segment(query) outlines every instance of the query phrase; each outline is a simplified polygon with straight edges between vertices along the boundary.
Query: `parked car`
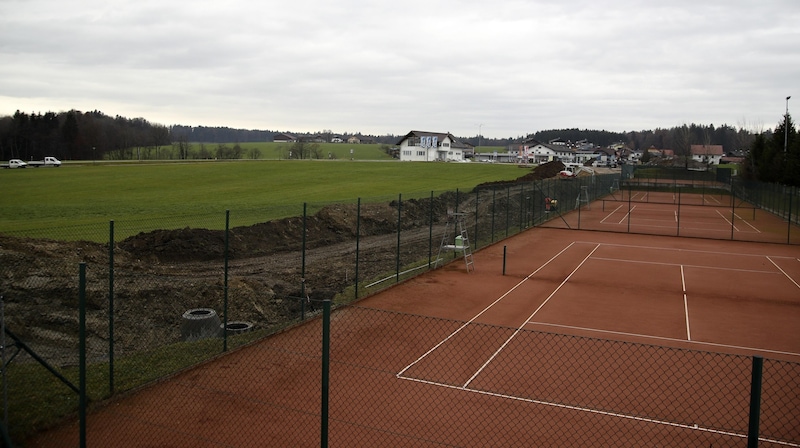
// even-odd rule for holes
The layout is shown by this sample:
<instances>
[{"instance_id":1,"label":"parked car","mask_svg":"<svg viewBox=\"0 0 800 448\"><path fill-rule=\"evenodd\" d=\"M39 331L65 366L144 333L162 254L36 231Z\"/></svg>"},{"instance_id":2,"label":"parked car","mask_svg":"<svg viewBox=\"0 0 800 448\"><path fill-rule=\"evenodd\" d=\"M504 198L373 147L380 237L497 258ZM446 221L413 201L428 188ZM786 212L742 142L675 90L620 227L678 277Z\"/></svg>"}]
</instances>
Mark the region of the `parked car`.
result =
<instances>
[{"instance_id":1,"label":"parked car","mask_svg":"<svg viewBox=\"0 0 800 448\"><path fill-rule=\"evenodd\" d=\"M6 164L0 165L3 168L26 168L28 164L25 162L19 159L10 159L8 163Z\"/></svg>"},{"instance_id":2,"label":"parked car","mask_svg":"<svg viewBox=\"0 0 800 448\"><path fill-rule=\"evenodd\" d=\"M39 167L61 167L61 161L54 157L49 156L44 158L44 160L36 161L30 161L27 165L38 168Z\"/></svg>"}]
</instances>

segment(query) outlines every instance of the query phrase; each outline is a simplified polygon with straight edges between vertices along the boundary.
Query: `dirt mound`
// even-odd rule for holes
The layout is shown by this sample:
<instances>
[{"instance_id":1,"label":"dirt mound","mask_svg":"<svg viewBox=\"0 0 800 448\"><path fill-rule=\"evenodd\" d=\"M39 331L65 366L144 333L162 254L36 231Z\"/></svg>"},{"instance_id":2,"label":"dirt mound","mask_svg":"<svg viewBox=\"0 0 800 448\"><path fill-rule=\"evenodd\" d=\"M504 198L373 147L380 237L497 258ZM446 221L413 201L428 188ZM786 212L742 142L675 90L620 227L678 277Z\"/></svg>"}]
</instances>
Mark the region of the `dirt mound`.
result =
<instances>
[{"instance_id":1,"label":"dirt mound","mask_svg":"<svg viewBox=\"0 0 800 448\"><path fill-rule=\"evenodd\" d=\"M553 161L537 166L528 173L512 181L499 181L480 184L479 187L498 185L506 185L510 183L527 182L551 178L558 176L559 172L567 168L561 161Z\"/></svg>"},{"instance_id":2,"label":"dirt mound","mask_svg":"<svg viewBox=\"0 0 800 448\"><path fill-rule=\"evenodd\" d=\"M395 260L397 221L399 215L404 235L404 252L412 244L427 244L431 218L437 225L455 201L455 193L446 193L431 200L427 198L370 204L331 204L306 217L294 217L232 228L227 242L230 273L227 285L223 283L223 265L226 243L224 230L188 228L144 232L117 242L114 252L115 272L115 350L120 354L151 348L180 338L181 315L188 309L209 307L221 313L224 294L230 291L229 317L254 323L259 327L281 324L298 316L302 297L314 300L331 299L351 283L356 234L360 237L360 274L365 278L378 275ZM7 326L55 365L73 364L77 336L78 262L88 262L88 345L102 353L107 346L108 322L108 244L86 242L69 242L0 236L0 295L4 296ZM301 273L302 248L305 243L308 269ZM469 195L461 195L460 200L469 200Z\"/></svg>"},{"instance_id":3,"label":"dirt mound","mask_svg":"<svg viewBox=\"0 0 800 448\"><path fill-rule=\"evenodd\" d=\"M362 236L389 234L397 230L398 206L403 230L427 226L431 217L430 199L409 199L399 204L397 200L387 203L361 205L360 214L357 204L337 204L326 206L313 215L306 217L305 224L302 217L287 218L241 227L232 228L229 234L228 253L230 260L267 255L272 253L302 250L304 225L306 230L305 247L310 249L339 243L353 239L357 232ZM156 230L142 233L128 238L118 244L118 248L139 259L157 260L162 262L205 261L223 258L225 249L225 235L223 230L185 228L173 230ZM451 194L446 194L434 199L433 214L436 218L445 214L447 201L452 199ZM360 218L360 227L356 229L356 223Z\"/></svg>"},{"instance_id":4,"label":"dirt mound","mask_svg":"<svg viewBox=\"0 0 800 448\"><path fill-rule=\"evenodd\" d=\"M561 161L552 161L538 166L532 170L532 172L517 179L516 182L522 182L546 179L558 176L559 173L567 167Z\"/></svg>"}]
</instances>

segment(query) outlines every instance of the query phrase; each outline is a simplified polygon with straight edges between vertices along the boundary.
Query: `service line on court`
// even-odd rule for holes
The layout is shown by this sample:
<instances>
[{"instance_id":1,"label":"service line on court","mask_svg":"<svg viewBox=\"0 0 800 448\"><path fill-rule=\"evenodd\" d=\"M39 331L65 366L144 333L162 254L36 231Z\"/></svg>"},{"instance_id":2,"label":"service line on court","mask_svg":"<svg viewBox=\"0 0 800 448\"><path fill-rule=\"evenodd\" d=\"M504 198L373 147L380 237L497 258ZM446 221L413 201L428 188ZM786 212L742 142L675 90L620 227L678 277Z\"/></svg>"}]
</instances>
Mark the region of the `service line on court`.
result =
<instances>
[{"instance_id":1,"label":"service line on court","mask_svg":"<svg viewBox=\"0 0 800 448\"><path fill-rule=\"evenodd\" d=\"M468 387L472 380L476 378L488 365L492 361L496 358L499 354L522 330L531 320L569 280L583 265L601 245L598 243L594 248L545 300L537 308L495 352L486 361L466 382L463 387Z\"/></svg>"},{"instance_id":2,"label":"service line on court","mask_svg":"<svg viewBox=\"0 0 800 448\"><path fill-rule=\"evenodd\" d=\"M501 301L524 283L570 248L576 243L572 242L527 276L503 294L497 299L486 307L472 318L465 323L410 364L396 374L399 379L407 370L421 361L461 331L494 306Z\"/></svg>"},{"instance_id":3,"label":"service line on court","mask_svg":"<svg viewBox=\"0 0 800 448\"><path fill-rule=\"evenodd\" d=\"M757 257L756 258L768 257L777 258L795 258L790 256L780 255L775 255L757 254L734 252L729 252L705 250L678 248L674 248L658 246L650 246L614 243L598 243L606 246L610 246L641 249L660 250L669 251L688 252L726 256ZM594 244L598 244L597 242L591 241L576 241L573 243Z\"/></svg>"},{"instance_id":4,"label":"service line on court","mask_svg":"<svg viewBox=\"0 0 800 448\"><path fill-rule=\"evenodd\" d=\"M542 322L531 322L531 324L542 326L573 330L584 332L615 335L620 336L633 337L639 339L646 339L671 342L686 343L703 347L713 347L730 350L756 352L780 355L796 356L800 356L800 353L791 352L753 347L698 341L699 340L688 341L683 339L652 335L591 328L582 327Z\"/></svg>"}]
</instances>

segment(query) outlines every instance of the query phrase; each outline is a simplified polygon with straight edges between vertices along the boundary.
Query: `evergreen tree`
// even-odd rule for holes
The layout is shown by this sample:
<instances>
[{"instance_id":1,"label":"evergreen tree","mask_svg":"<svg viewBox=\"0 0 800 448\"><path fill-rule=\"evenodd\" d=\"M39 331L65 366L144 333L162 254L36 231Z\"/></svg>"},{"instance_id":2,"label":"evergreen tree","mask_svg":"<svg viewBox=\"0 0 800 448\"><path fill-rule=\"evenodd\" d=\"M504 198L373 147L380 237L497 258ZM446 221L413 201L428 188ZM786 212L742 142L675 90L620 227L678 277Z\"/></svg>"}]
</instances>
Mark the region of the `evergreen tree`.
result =
<instances>
[{"instance_id":1,"label":"evergreen tree","mask_svg":"<svg viewBox=\"0 0 800 448\"><path fill-rule=\"evenodd\" d=\"M797 138L797 132L791 119L788 114L772 133L764 133L757 135L746 158L743 170L743 176L748 179L771 183L781 183L787 185L800 186L800 143Z\"/></svg>"}]
</instances>

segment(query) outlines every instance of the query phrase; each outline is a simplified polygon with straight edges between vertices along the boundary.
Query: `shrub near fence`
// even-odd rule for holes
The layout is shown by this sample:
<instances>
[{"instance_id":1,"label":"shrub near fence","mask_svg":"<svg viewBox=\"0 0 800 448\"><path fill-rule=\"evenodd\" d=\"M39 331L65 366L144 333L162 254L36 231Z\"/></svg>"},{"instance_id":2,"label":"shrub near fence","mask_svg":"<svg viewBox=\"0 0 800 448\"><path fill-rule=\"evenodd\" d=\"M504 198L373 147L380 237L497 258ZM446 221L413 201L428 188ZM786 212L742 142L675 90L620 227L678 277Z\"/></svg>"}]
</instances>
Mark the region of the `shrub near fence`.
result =
<instances>
[{"instance_id":1,"label":"shrub near fence","mask_svg":"<svg viewBox=\"0 0 800 448\"><path fill-rule=\"evenodd\" d=\"M27 238L23 232L2 236L2 287L5 333L13 341L3 345L7 368L3 372L8 395L5 405L7 427L16 441L23 440L78 409L77 393L82 358L74 347L85 344L85 391L88 402L97 402L133 389L318 315L322 299L344 304L387 287L435 266L448 211L465 212L473 251L543 222L559 222L570 228L580 228L581 198L592 201L612 193L621 179L615 175L595 175L567 180L553 179L521 183L485 185L473 190L360 199L347 203L298 204L295 217L245 226L265 210L234 210L214 215L186 217L181 226L176 217L169 217L170 227L162 230L159 221L110 222L103 225L55 229L34 229L35 235L50 234L50 239ZM209 309L220 321L218 337L204 338L181 335L187 311ZM79 318L78 264L85 264L85 322ZM735 184L733 194L747 201L760 190ZM547 211L546 198L558 199L558 207ZM788 204L790 218L798 216L791 199ZM758 193L762 200L777 204L771 195ZM93 243L104 234L106 243Z\"/></svg>"}]
</instances>

